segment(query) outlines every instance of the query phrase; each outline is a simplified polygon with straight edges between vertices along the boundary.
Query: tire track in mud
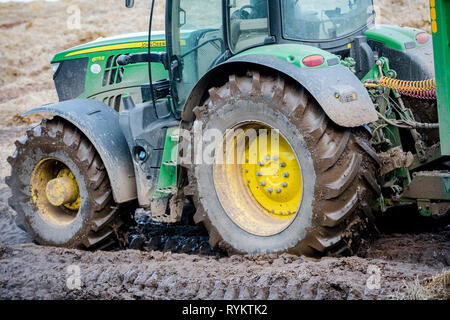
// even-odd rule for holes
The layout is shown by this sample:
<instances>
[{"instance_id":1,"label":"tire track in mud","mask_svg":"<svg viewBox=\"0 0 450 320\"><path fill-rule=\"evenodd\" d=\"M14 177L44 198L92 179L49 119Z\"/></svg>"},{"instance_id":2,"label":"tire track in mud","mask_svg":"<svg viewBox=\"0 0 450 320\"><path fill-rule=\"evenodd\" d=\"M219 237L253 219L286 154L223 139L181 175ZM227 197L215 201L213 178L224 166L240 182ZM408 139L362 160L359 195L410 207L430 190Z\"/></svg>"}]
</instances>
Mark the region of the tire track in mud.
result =
<instances>
[{"instance_id":1,"label":"tire track in mud","mask_svg":"<svg viewBox=\"0 0 450 320\"><path fill-rule=\"evenodd\" d=\"M357 257L339 258L324 258L317 261L285 254L278 256L261 256L255 255L226 257L222 258L154 251L148 252L129 250L114 252L85 252L76 250L44 247L28 244L14 246L0 245L0 299L7 299L384 299L393 298L405 288L405 282L428 278L437 271L436 267L378 259L365 259ZM72 291L65 285L69 275L66 268L70 265L78 265L81 272L81 289ZM375 266L380 271L380 289L370 290L365 286L370 276L369 266Z\"/></svg>"}]
</instances>

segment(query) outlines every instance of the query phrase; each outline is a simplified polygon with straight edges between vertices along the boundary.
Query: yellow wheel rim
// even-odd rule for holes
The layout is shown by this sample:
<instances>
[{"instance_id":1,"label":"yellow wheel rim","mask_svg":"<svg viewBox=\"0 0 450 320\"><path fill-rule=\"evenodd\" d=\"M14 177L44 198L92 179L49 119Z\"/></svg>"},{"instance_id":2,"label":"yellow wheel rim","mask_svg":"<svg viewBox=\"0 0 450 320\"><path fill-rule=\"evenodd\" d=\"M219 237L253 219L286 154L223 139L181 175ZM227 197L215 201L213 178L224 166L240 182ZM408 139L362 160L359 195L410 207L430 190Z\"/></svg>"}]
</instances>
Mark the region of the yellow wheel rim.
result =
<instances>
[{"instance_id":1,"label":"yellow wheel rim","mask_svg":"<svg viewBox=\"0 0 450 320\"><path fill-rule=\"evenodd\" d=\"M213 169L214 183L219 200L226 213L234 223L249 233L261 236L270 236L279 233L287 228L295 218L301 203L303 186L301 168L300 164L293 149L284 136L266 124L258 122L247 122L238 125L225 136L222 143L218 145Z\"/></svg>"},{"instance_id":2,"label":"yellow wheel rim","mask_svg":"<svg viewBox=\"0 0 450 320\"><path fill-rule=\"evenodd\" d=\"M80 208L81 200L78 183L74 175L68 167L59 160L51 158L47 158L40 161L35 167L32 172L30 180L31 198L39 213L44 219L54 224L63 226L71 223L75 218Z\"/></svg>"}]
</instances>

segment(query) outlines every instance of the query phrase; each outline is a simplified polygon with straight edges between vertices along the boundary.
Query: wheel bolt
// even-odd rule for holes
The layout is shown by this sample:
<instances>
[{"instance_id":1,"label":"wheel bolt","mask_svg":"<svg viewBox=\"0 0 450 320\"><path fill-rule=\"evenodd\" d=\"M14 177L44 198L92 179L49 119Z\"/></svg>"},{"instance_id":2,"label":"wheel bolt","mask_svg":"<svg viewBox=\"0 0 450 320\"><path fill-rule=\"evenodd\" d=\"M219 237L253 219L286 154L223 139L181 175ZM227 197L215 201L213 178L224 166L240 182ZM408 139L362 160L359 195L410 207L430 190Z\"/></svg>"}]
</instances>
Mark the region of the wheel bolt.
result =
<instances>
[{"instance_id":1,"label":"wheel bolt","mask_svg":"<svg viewBox=\"0 0 450 320\"><path fill-rule=\"evenodd\" d=\"M280 167L286 167L286 163L285 162L281 162L280 165Z\"/></svg>"},{"instance_id":2,"label":"wheel bolt","mask_svg":"<svg viewBox=\"0 0 450 320\"><path fill-rule=\"evenodd\" d=\"M287 172L283 173L283 177L287 178L288 176L289 178L289 174L290 173Z\"/></svg>"},{"instance_id":3,"label":"wheel bolt","mask_svg":"<svg viewBox=\"0 0 450 320\"><path fill-rule=\"evenodd\" d=\"M280 185L284 188L286 188L288 186L287 182L284 182Z\"/></svg>"},{"instance_id":4,"label":"wheel bolt","mask_svg":"<svg viewBox=\"0 0 450 320\"><path fill-rule=\"evenodd\" d=\"M265 155L265 160L268 161L270 160L270 156L268 154L266 157Z\"/></svg>"},{"instance_id":5,"label":"wheel bolt","mask_svg":"<svg viewBox=\"0 0 450 320\"><path fill-rule=\"evenodd\" d=\"M250 161L247 159L244 161L247 163Z\"/></svg>"},{"instance_id":6,"label":"wheel bolt","mask_svg":"<svg viewBox=\"0 0 450 320\"><path fill-rule=\"evenodd\" d=\"M257 171L259 172L256 172L257 177L258 176L262 176L263 175L262 171Z\"/></svg>"},{"instance_id":7,"label":"wheel bolt","mask_svg":"<svg viewBox=\"0 0 450 320\"><path fill-rule=\"evenodd\" d=\"M272 159L275 161L278 161L279 157L276 155L274 156L273 157Z\"/></svg>"},{"instance_id":8,"label":"wheel bolt","mask_svg":"<svg viewBox=\"0 0 450 320\"><path fill-rule=\"evenodd\" d=\"M261 186L265 186L266 184L266 182L264 181L262 181L258 184Z\"/></svg>"},{"instance_id":9,"label":"wheel bolt","mask_svg":"<svg viewBox=\"0 0 450 320\"><path fill-rule=\"evenodd\" d=\"M273 209L270 211L273 213L276 211Z\"/></svg>"},{"instance_id":10,"label":"wheel bolt","mask_svg":"<svg viewBox=\"0 0 450 320\"><path fill-rule=\"evenodd\" d=\"M291 214L291 211L288 211L288 214Z\"/></svg>"},{"instance_id":11,"label":"wheel bolt","mask_svg":"<svg viewBox=\"0 0 450 320\"><path fill-rule=\"evenodd\" d=\"M278 188L274 191L277 193L281 193L281 189L279 188Z\"/></svg>"},{"instance_id":12,"label":"wheel bolt","mask_svg":"<svg viewBox=\"0 0 450 320\"><path fill-rule=\"evenodd\" d=\"M272 193L273 192L273 188L271 187L270 187L266 190L268 193Z\"/></svg>"},{"instance_id":13,"label":"wheel bolt","mask_svg":"<svg viewBox=\"0 0 450 320\"><path fill-rule=\"evenodd\" d=\"M245 172L246 173L250 172L246 169Z\"/></svg>"},{"instance_id":14,"label":"wheel bolt","mask_svg":"<svg viewBox=\"0 0 450 320\"><path fill-rule=\"evenodd\" d=\"M252 181L248 180L247 179L247 183L250 183Z\"/></svg>"},{"instance_id":15,"label":"wheel bolt","mask_svg":"<svg viewBox=\"0 0 450 320\"><path fill-rule=\"evenodd\" d=\"M278 212L281 214L279 215L284 215L283 212L283 211Z\"/></svg>"},{"instance_id":16,"label":"wheel bolt","mask_svg":"<svg viewBox=\"0 0 450 320\"><path fill-rule=\"evenodd\" d=\"M260 166L264 166L264 163L261 161L259 161L258 164Z\"/></svg>"}]
</instances>

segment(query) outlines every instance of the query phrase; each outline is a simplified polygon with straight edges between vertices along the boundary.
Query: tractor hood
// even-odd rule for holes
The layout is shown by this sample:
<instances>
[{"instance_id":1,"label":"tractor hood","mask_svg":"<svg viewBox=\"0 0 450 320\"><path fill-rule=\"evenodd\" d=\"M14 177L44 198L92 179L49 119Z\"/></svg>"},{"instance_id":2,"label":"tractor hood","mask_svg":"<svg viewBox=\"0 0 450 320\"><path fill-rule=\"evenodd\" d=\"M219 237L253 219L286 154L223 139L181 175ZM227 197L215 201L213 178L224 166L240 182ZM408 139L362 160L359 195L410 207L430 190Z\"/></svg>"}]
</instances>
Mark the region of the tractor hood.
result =
<instances>
[{"instance_id":1,"label":"tractor hood","mask_svg":"<svg viewBox=\"0 0 450 320\"><path fill-rule=\"evenodd\" d=\"M148 44L148 32L138 32L136 33L130 33L104 38L99 38L91 42L77 46L71 48L56 54L52 60L52 63L58 62L66 60L86 57L101 52L117 50L138 49L147 48ZM158 48L165 49L165 36L164 31L154 31L152 34L152 48Z\"/></svg>"}]
</instances>

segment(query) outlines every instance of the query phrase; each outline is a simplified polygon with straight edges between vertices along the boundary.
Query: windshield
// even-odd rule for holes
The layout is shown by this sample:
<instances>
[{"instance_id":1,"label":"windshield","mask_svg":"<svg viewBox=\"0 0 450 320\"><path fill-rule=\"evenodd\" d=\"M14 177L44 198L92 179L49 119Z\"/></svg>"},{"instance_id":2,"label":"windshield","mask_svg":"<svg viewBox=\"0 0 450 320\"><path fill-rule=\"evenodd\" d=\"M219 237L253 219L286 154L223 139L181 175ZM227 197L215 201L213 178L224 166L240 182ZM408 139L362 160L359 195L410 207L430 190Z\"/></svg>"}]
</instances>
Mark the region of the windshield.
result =
<instances>
[{"instance_id":1,"label":"windshield","mask_svg":"<svg viewBox=\"0 0 450 320\"><path fill-rule=\"evenodd\" d=\"M282 0L283 20L283 30L285 38L304 40L331 40L343 37L361 28L366 25L374 22L373 0Z\"/></svg>"}]
</instances>

